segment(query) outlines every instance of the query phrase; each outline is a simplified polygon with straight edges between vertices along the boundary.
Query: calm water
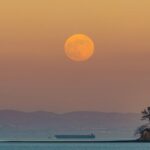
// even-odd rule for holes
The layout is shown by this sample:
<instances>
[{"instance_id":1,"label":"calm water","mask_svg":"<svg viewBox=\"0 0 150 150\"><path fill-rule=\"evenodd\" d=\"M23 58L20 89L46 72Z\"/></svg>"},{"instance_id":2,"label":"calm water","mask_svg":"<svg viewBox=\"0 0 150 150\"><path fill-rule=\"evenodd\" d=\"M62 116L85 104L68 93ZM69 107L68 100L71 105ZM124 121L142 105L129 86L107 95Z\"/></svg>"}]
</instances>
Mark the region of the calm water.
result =
<instances>
[{"instance_id":1,"label":"calm water","mask_svg":"<svg viewBox=\"0 0 150 150\"><path fill-rule=\"evenodd\" d=\"M0 143L0 150L150 150L150 143L93 143L87 144L79 143L73 144L56 144L48 143L50 144L30 143Z\"/></svg>"}]
</instances>

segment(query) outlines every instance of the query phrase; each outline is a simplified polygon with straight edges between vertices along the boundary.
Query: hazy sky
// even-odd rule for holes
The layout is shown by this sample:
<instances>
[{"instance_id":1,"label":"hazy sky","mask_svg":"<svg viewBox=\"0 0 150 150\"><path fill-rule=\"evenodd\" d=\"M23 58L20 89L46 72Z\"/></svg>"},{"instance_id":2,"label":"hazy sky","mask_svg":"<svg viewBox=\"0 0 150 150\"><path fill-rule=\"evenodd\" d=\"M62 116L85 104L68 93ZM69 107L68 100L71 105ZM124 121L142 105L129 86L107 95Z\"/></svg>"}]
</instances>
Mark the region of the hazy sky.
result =
<instances>
[{"instance_id":1,"label":"hazy sky","mask_svg":"<svg viewBox=\"0 0 150 150\"><path fill-rule=\"evenodd\" d=\"M111 111L132 112L140 112L145 106L150 105L150 0L1 0L0 5L0 109L14 109L27 111L44 110L56 112L63 112L83 110L113 112ZM95 46L95 52L93 56L89 61L83 62L73 62L66 57L64 51L64 42L71 34L82 33L88 35L94 40Z\"/></svg>"}]
</instances>

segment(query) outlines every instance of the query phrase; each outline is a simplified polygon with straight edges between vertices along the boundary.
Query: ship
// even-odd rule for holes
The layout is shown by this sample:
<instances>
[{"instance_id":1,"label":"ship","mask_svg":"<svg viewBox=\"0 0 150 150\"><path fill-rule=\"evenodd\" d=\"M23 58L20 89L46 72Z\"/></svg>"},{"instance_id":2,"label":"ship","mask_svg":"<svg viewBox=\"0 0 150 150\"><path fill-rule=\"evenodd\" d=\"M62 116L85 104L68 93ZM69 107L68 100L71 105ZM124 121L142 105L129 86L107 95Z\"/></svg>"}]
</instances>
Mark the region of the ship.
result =
<instances>
[{"instance_id":1,"label":"ship","mask_svg":"<svg viewBox=\"0 0 150 150\"><path fill-rule=\"evenodd\" d=\"M84 134L86 135L78 134L73 134L75 135L70 134L60 135L55 135L55 138L60 139L94 139L95 137L96 136L92 133L93 134Z\"/></svg>"}]
</instances>

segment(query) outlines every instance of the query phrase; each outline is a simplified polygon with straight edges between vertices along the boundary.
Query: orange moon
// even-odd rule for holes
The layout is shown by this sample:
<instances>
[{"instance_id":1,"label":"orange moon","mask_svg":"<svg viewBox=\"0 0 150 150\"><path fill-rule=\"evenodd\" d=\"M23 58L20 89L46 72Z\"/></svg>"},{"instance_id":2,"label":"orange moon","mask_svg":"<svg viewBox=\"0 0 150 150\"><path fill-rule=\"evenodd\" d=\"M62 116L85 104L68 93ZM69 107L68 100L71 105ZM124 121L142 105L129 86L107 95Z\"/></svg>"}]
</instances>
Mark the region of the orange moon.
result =
<instances>
[{"instance_id":1,"label":"orange moon","mask_svg":"<svg viewBox=\"0 0 150 150\"><path fill-rule=\"evenodd\" d=\"M94 43L92 39L86 35L82 34L76 34L70 37L66 40L64 48L65 48L65 52L68 57L69 58L74 61L85 61L87 60L93 55L94 51Z\"/></svg>"}]
</instances>

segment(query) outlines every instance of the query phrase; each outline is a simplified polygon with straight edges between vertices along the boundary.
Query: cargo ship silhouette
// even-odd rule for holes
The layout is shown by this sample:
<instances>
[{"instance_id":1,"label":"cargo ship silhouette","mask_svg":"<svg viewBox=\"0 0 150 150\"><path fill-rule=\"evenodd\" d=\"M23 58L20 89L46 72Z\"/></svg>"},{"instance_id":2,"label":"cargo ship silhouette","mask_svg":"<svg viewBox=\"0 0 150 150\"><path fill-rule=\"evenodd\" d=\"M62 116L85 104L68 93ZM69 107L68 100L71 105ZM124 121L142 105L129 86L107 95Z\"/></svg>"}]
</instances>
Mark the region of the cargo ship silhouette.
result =
<instances>
[{"instance_id":1,"label":"cargo ship silhouette","mask_svg":"<svg viewBox=\"0 0 150 150\"><path fill-rule=\"evenodd\" d=\"M55 135L55 138L60 139L94 139L95 137L95 135L93 134L84 134L86 135L75 134L71 135L73 134L65 134L63 135Z\"/></svg>"}]
</instances>

